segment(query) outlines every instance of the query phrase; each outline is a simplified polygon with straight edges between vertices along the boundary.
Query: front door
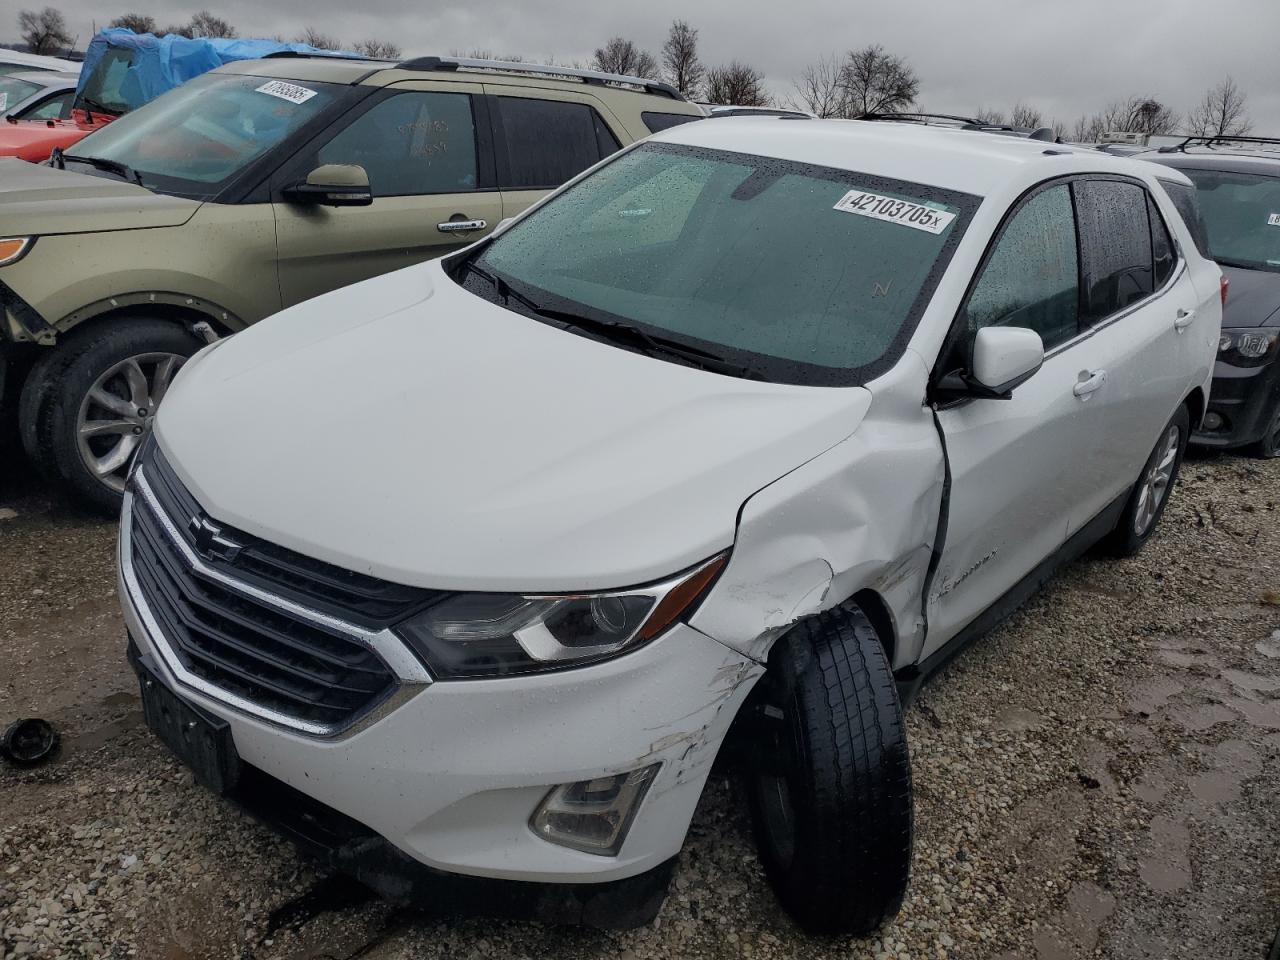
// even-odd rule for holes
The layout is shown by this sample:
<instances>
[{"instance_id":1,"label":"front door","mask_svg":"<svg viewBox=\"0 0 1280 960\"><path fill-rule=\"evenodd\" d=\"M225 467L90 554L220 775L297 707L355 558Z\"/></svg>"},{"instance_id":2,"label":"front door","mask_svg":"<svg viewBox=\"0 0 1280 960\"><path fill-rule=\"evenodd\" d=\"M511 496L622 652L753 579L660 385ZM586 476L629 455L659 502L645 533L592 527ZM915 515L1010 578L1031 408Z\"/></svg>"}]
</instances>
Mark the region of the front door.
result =
<instances>
[{"instance_id":1,"label":"front door","mask_svg":"<svg viewBox=\"0 0 1280 960\"><path fill-rule=\"evenodd\" d=\"M941 370L964 368L977 329L995 325L1036 329L1047 350L1043 367L1007 399L971 399L937 409L950 469L950 492L942 551L927 602L929 631L923 655L927 656L960 631L1065 542L1071 517L1089 497L1092 480L1082 462L1092 443L1082 411L1092 400L1090 392L1081 392L1081 375L1102 362L1089 338L1082 335L1079 314L1079 259L1070 184L1061 181L1041 188L1024 198L1005 224L959 314Z\"/></svg>"},{"instance_id":2,"label":"front door","mask_svg":"<svg viewBox=\"0 0 1280 960\"><path fill-rule=\"evenodd\" d=\"M502 198L495 185L489 135L478 84L413 81L392 86L359 106L343 125L325 132L283 168L272 181L277 227L279 283L283 305L288 306L327 291L451 252L489 233L502 217ZM286 201L282 189L306 177L311 170L325 164L358 164L367 172L375 201L365 207L332 207Z\"/></svg>"}]
</instances>

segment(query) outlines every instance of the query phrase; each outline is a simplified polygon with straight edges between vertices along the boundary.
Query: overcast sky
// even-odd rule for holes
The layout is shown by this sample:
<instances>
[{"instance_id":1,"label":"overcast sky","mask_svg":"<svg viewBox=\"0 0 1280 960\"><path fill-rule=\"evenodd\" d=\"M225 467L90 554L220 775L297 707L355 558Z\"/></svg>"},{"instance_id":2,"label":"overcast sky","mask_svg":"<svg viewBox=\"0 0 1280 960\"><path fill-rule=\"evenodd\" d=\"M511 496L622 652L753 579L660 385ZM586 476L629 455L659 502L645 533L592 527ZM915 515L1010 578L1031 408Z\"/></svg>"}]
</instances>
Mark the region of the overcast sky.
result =
<instances>
[{"instance_id":1,"label":"overcast sky","mask_svg":"<svg viewBox=\"0 0 1280 960\"><path fill-rule=\"evenodd\" d=\"M534 59L589 60L595 47L612 35L628 36L657 55L671 19L681 17L698 29L701 57L709 65L737 58L761 68L774 95L787 96L800 69L818 57L876 42L909 59L921 79L921 104L931 110L969 114L984 106L1007 109L1019 98L1069 125L1076 117L1130 95L1152 96L1185 114L1210 86L1230 72L1247 94L1255 134L1280 135L1280 0L915 0L784 0L775 3L707 0L697 4L655 0L638 3L602 3L589 0L457 0L432 3L421 0L274 0L208 0L209 9L237 26L242 36L295 35L308 24L348 42L365 38L391 39L412 55L481 47ZM86 35L120 12L112 5L155 15L162 25L187 19L200 6L148 5L146 0L47 0L65 11L73 31ZM46 0L29 0L8 8L42 5Z\"/></svg>"}]
</instances>

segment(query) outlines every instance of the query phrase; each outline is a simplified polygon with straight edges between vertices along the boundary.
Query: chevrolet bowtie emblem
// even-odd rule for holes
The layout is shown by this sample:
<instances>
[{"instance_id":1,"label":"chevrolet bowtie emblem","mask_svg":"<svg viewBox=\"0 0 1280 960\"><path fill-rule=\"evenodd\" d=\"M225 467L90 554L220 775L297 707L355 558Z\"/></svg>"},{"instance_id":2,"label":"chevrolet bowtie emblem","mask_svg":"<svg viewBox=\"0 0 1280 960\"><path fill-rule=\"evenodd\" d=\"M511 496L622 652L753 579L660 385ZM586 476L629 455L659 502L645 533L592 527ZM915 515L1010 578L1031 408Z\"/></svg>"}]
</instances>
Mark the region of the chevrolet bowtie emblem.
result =
<instances>
[{"instance_id":1,"label":"chevrolet bowtie emblem","mask_svg":"<svg viewBox=\"0 0 1280 960\"><path fill-rule=\"evenodd\" d=\"M220 558L229 562L235 560L242 548L241 544L236 543L223 535L222 528L204 516L191 517L189 528L194 538L194 546L197 553L206 559Z\"/></svg>"}]
</instances>

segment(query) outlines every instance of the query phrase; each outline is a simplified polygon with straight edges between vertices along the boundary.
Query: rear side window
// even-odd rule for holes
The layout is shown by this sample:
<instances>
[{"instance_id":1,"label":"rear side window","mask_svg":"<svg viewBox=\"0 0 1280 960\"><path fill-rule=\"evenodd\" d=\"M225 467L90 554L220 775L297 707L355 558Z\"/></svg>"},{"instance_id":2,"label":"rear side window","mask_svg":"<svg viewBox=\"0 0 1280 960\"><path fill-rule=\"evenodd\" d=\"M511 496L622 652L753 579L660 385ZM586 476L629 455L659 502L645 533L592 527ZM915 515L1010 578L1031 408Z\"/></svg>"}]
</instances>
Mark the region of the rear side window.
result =
<instances>
[{"instance_id":1,"label":"rear side window","mask_svg":"<svg viewBox=\"0 0 1280 960\"><path fill-rule=\"evenodd\" d=\"M69 107L74 96L74 91L67 92L50 98L43 101L38 105L23 112L20 119L29 120L39 120L58 119L62 117Z\"/></svg>"},{"instance_id":2,"label":"rear side window","mask_svg":"<svg viewBox=\"0 0 1280 960\"><path fill-rule=\"evenodd\" d=\"M1160 179L1161 183L1187 227L1200 254L1206 257L1210 256L1207 235L1197 194L1195 188L1181 183Z\"/></svg>"},{"instance_id":3,"label":"rear side window","mask_svg":"<svg viewBox=\"0 0 1280 960\"><path fill-rule=\"evenodd\" d=\"M496 97L499 131L506 144L499 157L499 180L502 187L513 189L553 189L619 149L620 144L596 110L587 104L511 97Z\"/></svg>"},{"instance_id":4,"label":"rear side window","mask_svg":"<svg viewBox=\"0 0 1280 960\"><path fill-rule=\"evenodd\" d=\"M1082 180L1073 184L1079 224L1083 293L1081 300L1082 318L1086 323L1096 322L1150 295L1154 290L1152 244L1145 190L1133 183L1113 180Z\"/></svg>"},{"instance_id":5,"label":"rear side window","mask_svg":"<svg viewBox=\"0 0 1280 960\"><path fill-rule=\"evenodd\" d=\"M1039 332L1047 350L1075 336L1078 331L1079 278L1076 231L1069 186L1062 184L1045 189L1024 203L1007 223L970 295L965 309L968 343L980 328L992 326L1025 327Z\"/></svg>"},{"instance_id":6,"label":"rear side window","mask_svg":"<svg viewBox=\"0 0 1280 960\"><path fill-rule=\"evenodd\" d=\"M1161 288L1172 273L1176 259L1175 249L1171 236L1163 218L1153 198L1147 193L1147 201L1153 253L1154 271L1154 284L1156 289Z\"/></svg>"},{"instance_id":7,"label":"rear side window","mask_svg":"<svg viewBox=\"0 0 1280 960\"><path fill-rule=\"evenodd\" d=\"M650 111L644 111L641 118L651 133L656 133L681 124L702 119L702 117L695 115L678 114Z\"/></svg>"}]
</instances>

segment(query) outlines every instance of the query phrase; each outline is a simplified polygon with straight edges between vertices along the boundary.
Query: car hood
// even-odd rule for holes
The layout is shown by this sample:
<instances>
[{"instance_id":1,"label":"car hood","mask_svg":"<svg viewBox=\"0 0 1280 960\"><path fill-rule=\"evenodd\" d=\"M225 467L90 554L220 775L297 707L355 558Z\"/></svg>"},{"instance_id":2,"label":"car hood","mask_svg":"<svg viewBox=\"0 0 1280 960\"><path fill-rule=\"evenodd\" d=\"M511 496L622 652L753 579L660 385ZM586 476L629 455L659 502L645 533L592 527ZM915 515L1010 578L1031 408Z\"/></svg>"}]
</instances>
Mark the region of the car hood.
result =
<instances>
[{"instance_id":1,"label":"car hood","mask_svg":"<svg viewBox=\"0 0 1280 960\"><path fill-rule=\"evenodd\" d=\"M852 434L872 399L865 388L814 388L747 381L646 357L528 319L461 290L433 262L350 287L291 308L207 350L182 371L157 418L157 439L179 476L214 519L321 560L397 582L443 589L562 591L628 586L668 576L732 545L739 508L753 493Z\"/></svg>"},{"instance_id":2,"label":"car hood","mask_svg":"<svg viewBox=\"0 0 1280 960\"><path fill-rule=\"evenodd\" d=\"M71 164L66 170L30 163L11 157L0 157L0 235L53 235L181 225L191 218L200 205L198 201L155 193L137 185L109 176L96 176L76 171Z\"/></svg>"},{"instance_id":3,"label":"car hood","mask_svg":"<svg viewBox=\"0 0 1280 960\"><path fill-rule=\"evenodd\" d=\"M1280 323L1280 272L1241 268L1223 265L1222 269L1229 282L1229 290L1227 302L1224 308L1222 326L1226 328L1251 328Z\"/></svg>"}]
</instances>

